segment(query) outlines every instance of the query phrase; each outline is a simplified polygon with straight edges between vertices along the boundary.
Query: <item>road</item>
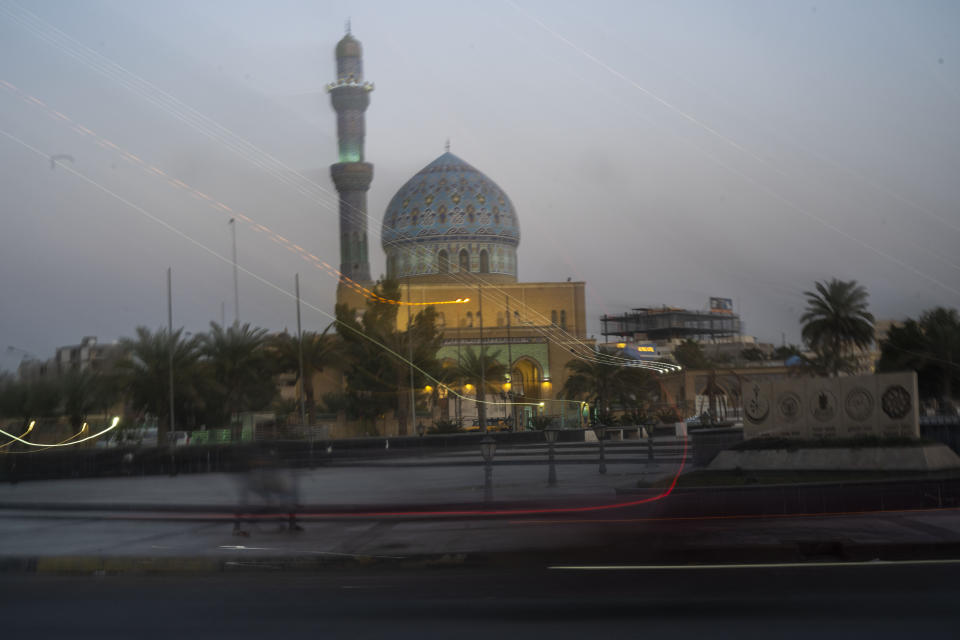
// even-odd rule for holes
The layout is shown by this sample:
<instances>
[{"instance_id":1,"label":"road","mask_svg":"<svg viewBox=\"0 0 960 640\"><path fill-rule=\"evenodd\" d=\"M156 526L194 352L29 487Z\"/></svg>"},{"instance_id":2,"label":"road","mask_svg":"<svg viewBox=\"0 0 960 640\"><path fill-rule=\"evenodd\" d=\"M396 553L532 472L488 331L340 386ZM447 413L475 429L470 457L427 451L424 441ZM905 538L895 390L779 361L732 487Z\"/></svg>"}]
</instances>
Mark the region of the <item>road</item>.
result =
<instances>
[{"instance_id":1,"label":"road","mask_svg":"<svg viewBox=\"0 0 960 640\"><path fill-rule=\"evenodd\" d=\"M696 638L955 637L960 615L960 564L889 565L866 564L850 566L814 565L804 567L582 571L546 568L511 569L354 570L317 573L275 572L185 576L126 576L76 577L0 574L4 638L310 638L486 638L517 637L583 638L638 637Z\"/></svg>"}]
</instances>

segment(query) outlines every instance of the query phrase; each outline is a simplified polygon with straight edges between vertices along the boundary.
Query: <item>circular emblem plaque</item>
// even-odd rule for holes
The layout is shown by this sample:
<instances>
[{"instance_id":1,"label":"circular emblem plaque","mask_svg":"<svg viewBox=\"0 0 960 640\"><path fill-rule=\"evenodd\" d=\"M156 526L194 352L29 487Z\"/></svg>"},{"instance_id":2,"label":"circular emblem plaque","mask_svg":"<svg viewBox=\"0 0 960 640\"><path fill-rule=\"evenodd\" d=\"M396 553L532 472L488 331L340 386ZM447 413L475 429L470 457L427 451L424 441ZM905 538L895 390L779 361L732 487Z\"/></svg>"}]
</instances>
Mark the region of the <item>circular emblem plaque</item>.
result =
<instances>
[{"instance_id":1,"label":"circular emblem plaque","mask_svg":"<svg viewBox=\"0 0 960 640\"><path fill-rule=\"evenodd\" d=\"M789 423L795 422L800 417L802 406L800 396L793 392L784 392L779 397L777 401L777 406L779 413L783 420Z\"/></svg>"},{"instance_id":2,"label":"circular emblem plaque","mask_svg":"<svg viewBox=\"0 0 960 640\"><path fill-rule=\"evenodd\" d=\"M817 420L823 422L828 422L834 419L837 409L837 399L833 393L825 389L821 389L811 400L810 414Z\"/></svg>"},{"instance_id":3,"label":"circular emblem plaque","mask_svg":"<svg viewBox=\"0 0 960 640\"><path fill-rule=\"evenodd\" d=\"M769 414L769 401L760 392L760 386L754 385L745 403L745 412L748 419L752 422L757 423L761 423L765 421Z\"/></svg>"},{"instance_id":4,"label":"circular emblem plaque","mask_svg":"<svg viewBox=\"0 0 960 640\"><path fill-rule=\"evenodd\" d=\"M894 385L887 388L881 396L881 405L882 409L886 415L893 419L902 419L909 413L912 408L912 401L911 394L902 385Z\"/></svg>"},{"instance_id":5,"label":"circular emblem plaque","mask_svg":"<svg viewBox=\"0 0 960 640\"><path fill-rule=\"evenodd\" d=\"M845 400L845 412L851 419L861 422L867 420L872 414L874 402L872 395L868 390L862 387L855 387L847 393Z\"/></svg>"}]
</instances>

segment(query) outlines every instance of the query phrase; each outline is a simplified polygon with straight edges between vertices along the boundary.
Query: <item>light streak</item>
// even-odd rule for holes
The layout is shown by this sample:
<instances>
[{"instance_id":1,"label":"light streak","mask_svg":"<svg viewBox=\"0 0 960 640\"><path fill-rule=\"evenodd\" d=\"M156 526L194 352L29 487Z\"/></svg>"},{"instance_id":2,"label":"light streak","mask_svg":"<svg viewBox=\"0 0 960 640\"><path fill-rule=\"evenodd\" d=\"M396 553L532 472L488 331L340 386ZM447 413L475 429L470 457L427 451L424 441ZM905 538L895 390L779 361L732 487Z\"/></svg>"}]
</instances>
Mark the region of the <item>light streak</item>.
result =
<instances>
[{"instance_id":1,"label":"light streak","mask_svg":"<svg viewBox=\"0 0 960 640\"><path fill-rule=\"evenodd\" d=\"M687 571L720 570L764 569L800 568L855 567L881 567L915 565L947 565L960 564L960 559L898 560L885 560L873 559L864 561L821 561L801 562L716 564L662 565L565 565L548 566L548 570L575 571Z\"/></svg>"},{"instance_id":2,"label":"light streak","mask_svg":"<svg viewBox=\"0 0 960 640\"><path fill-rule=\"evenodd\" d=\"M330 203L316 198L314 192L319 191L340 201L338 197L233 132L113 61L85 46L16 3L0 8L27 31L95 71L115 81L199 132L250 162L332 212L339 213ZM607 356L599 358L588 345L564 330L555 327L554 331L561 333L581 349L580 355L573 351L574 356L586 360L618 360ZM375 230L379 222L364 212L358 210L349 214L357 219L369 220ZM451 279L460 279L465 285L480 282L494 290L503 291L480 278L468 283L463 277L451 275ZM538 326L537 331L553 342L559 342L550 334ZM363 288L352 282L351 287L363 292ZM517 303L516 298L505 294ZM522 302L519 306L526 307Z\"/></svg>"},{"instance_id":3,"label":"light streak","mask_svg":"<svg viewBox=\"0 0 960 640\"><path fill-rule=\"evenodd\" d=\"M114 429L118 426L120 418L114 417L110 426L101 431L81 439L68 443L44 444L30 442L12 434L0 429L0 434L8 436L12 438L16 441L32 447L38 447L47 449L52 448L73 446L96 438Z\"/></svg>"},{"instance_id":4,"label":"light streak","mask_svg":"<svg viewBox=\"0 0 960 640\"><path fill-rule=\"evenodd\" d=\"M27 429L20 436L20 438L24 437L30 433L33 429L35 425L36 421L31 421L29 424ZM0 449L6 448L12 444L16 440L12 440L2 445L0 445ZM10 435L11 434L7 434L1 430L0 431L6 435ZM16 437L11 435L11 437L14 438Z\"/></svg>"},{"instance_id":5,"label":"light streak","mask_svg":"<svg viewBox=\"0 0 960 640\"><path fill-rule=\"evenodd\" d=\"M234 264L232 260L222 255L193 237L108 188L81 172L67 165L60 165L67 171L85 182L119 201L219 260L228 264ZM406 363L437 384L442 384L442 382L414 363L362 331L342 322L324 310L306 301L301 301L304 305L323 315L344 328L353 332L395 357L400 361ZM237 265L238 269L258 281L295 300L296 295L244 267ZM44 158L48 159L49 155L10 133L0 129L0 134ZM452 390L452 394L465 400L497 405L501 402L472 400ZM511 403L521 406L535 406L537 403Z\"/></svg>"},{"instance_id":6,"label":"light streak","mask_svg":"<svg viewBox=\"0 0 960 640\"><path fill-rule=\"evenodd\" d=\"M258 223L207 194L181 180L170 176L160 168L147 163L136 155L123 149L113 142L85 127L76 123L67 116L22 91L17 89L17 95L40 106L50 114L71 124L96 140L101 147L108 148L120 154L123 159L138 166L147 172L165 177L170 185L187 192L192 196L207 202L216 208L232 213L246 222L255 231L267 234L272 241L288 250L301 255L305 260L326 271L331 275L349 281L348 285L366 297L377 301L402 306L415 306L422 307L438 305L461 304L469 301L469 298L464 299L416 302L390 299L382 296L347 277L339 271L265 225ZM9 83L3 82L4 85L12 87Z\"/></svg>"}]
</instances>

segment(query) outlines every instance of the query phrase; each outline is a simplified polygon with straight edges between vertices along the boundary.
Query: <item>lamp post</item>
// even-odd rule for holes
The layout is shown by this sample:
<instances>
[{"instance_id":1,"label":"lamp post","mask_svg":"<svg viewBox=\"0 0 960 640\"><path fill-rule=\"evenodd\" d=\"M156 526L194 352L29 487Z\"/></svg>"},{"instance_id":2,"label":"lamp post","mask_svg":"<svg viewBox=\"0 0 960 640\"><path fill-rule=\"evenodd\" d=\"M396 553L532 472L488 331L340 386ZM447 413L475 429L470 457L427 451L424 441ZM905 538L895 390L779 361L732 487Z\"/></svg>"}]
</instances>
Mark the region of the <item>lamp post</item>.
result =
<instances>
[{"instance_id":1,"label":"lamp post","mask_svg":"<svg viewBox=\"0 0 960 640\"><path fill-rule=\"evenodd\" d=\"M481 454L484 461L484 502L489 504L492 500L493 489L492 486L492 463L495 455L496 447L496 442L491 436L487 435L480 441Z\"/></svg>"},{"instance_id":2,"label":"lamp post","mask_svg":"<svg viewBox=\"0 0 960 640\"><path fill-rule=\"evenodd\" d=\"M548 463L549 467L548 476L548 486L552 487L557 485L554 449L554 444L557 440L560 430L553 426L550 426L543 430L548 446Z\"/></svg>"},{"instance_id":3,"label":"lamp post","mask_svg":"<svg viewBox=\"0 0 960 640\"><path fill-rule=\"evenodd\" d=\"M607 471L605 459L605 435L607 430L607 426L601 423L598 423L593 426L593 430L599 442L599 450L600 454L599 461L599 474L606 474Z\"/></svg>"},{"instance_id":4,"label":"lamp post","mask_svg":"<svg viewBox=\"0 0 960 640\"><path fill-rule=\"evenodd\" d=\"M646 422L647 430L647 445L648 461L654 461L653 438L653 428L656 424L656 420L649 420Z\"/></svg>"}]
</instances>

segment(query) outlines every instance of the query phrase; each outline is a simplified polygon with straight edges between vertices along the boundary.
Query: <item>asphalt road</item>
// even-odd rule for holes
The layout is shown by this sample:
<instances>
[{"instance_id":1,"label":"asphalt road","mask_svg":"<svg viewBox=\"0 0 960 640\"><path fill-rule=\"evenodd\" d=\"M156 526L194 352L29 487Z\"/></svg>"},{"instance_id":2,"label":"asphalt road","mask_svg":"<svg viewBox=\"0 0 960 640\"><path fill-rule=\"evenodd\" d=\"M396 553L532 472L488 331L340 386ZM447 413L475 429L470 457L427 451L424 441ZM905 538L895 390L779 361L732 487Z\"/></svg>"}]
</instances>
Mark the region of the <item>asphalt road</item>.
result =
<instances>
[{"instance_id":1,"label":"asphalt road","mask_svg":"<svg viewBox=\"0 0 960 640\"><path fill-rule=\"evenodd\" d=\"M877 563L853 566L811 565L802 567L663 569L628 570L504 569L357 570L317 573L267 572L188 576L125 576L73 577L0 574L0 608L4 638L309 638L428 638L577 637L686 638L957 637L960 618L960 564L889 565Z\"/></svg>"}]
</instances>

